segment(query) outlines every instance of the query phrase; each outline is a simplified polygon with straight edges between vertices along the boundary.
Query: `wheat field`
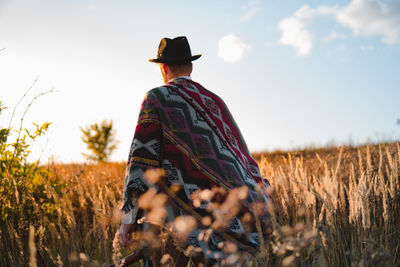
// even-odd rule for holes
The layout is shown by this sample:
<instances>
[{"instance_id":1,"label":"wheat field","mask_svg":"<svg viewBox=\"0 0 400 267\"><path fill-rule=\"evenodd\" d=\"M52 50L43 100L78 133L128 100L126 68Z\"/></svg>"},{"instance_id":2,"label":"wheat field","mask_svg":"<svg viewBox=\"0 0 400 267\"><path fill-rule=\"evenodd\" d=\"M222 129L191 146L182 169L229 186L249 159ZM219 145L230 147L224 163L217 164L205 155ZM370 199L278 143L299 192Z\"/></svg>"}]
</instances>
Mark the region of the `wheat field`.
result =
<instances>
[{"instance_id":1,"label":"wheat field","mask_svg":"<svg viewBox=\"0 0 400 267\"><path fill-rule=\"evenodd\" d=\"M400 211L400 174L400 143L389 143L376 145L336 147L287 152L261 153L254 156L259 163L263 176L268 178L272 189L270 193L272 200L268 207L271 212L272 230L259 254L262 262L251 262L253 266L366 266L395 266L400 264ZM37 214L34 219L21 208L0 222L1 247L0 252L0 266L100 266L104 263L117 262L121 257L130 253L129 249L120 248L116 236L120 220L120 209L125 163L116 163L82 164L64 164L50 163L43 167L46 171L41 176L41 186L46 197L53 200L51 205L44 209L43 199L20 191L10 192L14 204L23 206L29 204ZM53 185L55 180L61 185L57 189ZM1 182L3 187L7 178L3 177Z\"/></svg>"}]
</instances>

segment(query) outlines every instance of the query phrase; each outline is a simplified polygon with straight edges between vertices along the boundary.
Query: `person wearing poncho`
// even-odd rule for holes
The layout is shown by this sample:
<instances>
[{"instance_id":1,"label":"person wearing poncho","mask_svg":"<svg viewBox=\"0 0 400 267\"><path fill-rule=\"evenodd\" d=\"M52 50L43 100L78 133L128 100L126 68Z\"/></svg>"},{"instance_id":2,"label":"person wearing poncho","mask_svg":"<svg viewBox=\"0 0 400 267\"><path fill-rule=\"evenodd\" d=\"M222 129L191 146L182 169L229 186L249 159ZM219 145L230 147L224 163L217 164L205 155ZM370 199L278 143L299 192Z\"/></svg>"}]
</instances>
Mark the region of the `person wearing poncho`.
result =
<instances>
[{"instance_id":1,"label":"person wearing poncho","mask_svg":"<svg viewBox=\"0 0 400 267\"><path fill-rule=\"evenodd\" d=\"M205 201L193 203L194 195L202 190L220 188L228 193L235 188L245 188L245 196L239 200L248 211L256 201L269 201L265 191L269 184L261 175L256 161L251 157L246 144L228 108L221 98L191 79L192 61L198 59L201 55L192 56L187 38L183 36L172 39L163 38L160 43L156 59L149 60L159 65L165 84L149 91L143 100L129 155L123 192L122 222L120 230L120 243L127 247L132 241L130 233L135 230L144 230L146 223L138 225L138 220L152 224L144 209L139 204L140 197L150 190L155 201L155 193L164 193L167 197L165 208L160 210L161 225L175 225L177 217L182 223L193 225L187 235L186 244L201 252L203 257L210 263L219 261L225 257L221 242L228 239L238 245L239 249L255 255L260 245L260 235L253 220L250 229L239 215L228 217L229 223L222 228L217 226L207 238L201 238L207 228L204 224L204 217L218 219L209 214ZM159 168L163 169L158 180L153 183L145 174L149 169L154 171ZM268 224L267 220L260 215L261 223ZM187 255L178 255L183 260Z\"/></svg>"}]
</instances>

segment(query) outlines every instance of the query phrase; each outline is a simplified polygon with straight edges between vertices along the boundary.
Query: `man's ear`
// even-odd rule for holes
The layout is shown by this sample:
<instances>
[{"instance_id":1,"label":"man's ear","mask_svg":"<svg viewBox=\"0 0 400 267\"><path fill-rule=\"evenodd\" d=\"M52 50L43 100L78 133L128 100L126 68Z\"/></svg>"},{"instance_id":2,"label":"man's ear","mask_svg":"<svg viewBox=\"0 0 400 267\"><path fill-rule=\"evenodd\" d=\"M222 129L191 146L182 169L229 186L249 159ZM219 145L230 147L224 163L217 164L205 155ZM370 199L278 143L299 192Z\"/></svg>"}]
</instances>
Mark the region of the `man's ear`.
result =
<instances>
[{"instance_id":1,"label":"man's ear","mask_svg":"<svg viewBox=\"0 0 400 267\"><path fill-rule=\"evenodd\" d=\"M169 73L169 69L167 65L168 64L161 63L162 70L164 75L167 75Z\"/></svg>"},{"instance_id":2,"label":"man's ear","mask_svg":"<svg viewBox=\"0 0 400 267\"><path fill-rule=\"evenodd\" d=\"M158 65L162 75L165 75L165 71L164 68L165 64L161 63L157 63L157 65Z\"/></svg>"}]
</instances>

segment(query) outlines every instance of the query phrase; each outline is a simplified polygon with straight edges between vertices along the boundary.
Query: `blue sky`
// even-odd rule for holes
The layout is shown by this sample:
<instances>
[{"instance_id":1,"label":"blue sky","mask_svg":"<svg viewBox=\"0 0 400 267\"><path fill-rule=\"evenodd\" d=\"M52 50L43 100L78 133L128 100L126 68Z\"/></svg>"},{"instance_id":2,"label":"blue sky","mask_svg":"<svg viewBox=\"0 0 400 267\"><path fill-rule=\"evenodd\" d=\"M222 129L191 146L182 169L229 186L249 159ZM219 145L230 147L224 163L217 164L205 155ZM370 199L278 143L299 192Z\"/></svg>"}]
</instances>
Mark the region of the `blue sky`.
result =
<instances>
[{"instance_id":1,"label":"blue sky","mask_svg":"<svg viewBox=\"0 0 400 267\"><path fill-rule=\"evenodd\" d=\"M155 56L159 41L163 37L187 36L194 54L204 55L194 63L193 79L221 96L230 108L251 150L255 151L296 148L312 144L323 145L333 140L339 143L390 140L400 140L400 125L395 124L400 115L400 1L355 0L341 1L193 1L43 1L2 0L0 4L0 48L6 48L0 52L0 100L12 108L35 79L40 77L24 104L37 93L54 88L55 92L40 98L31 109L25 121L27 128L33 122L53 121L51 130L46 138L34 146L34 154L45 160L52 155L59 161L81 161L85 147L80 138L79 127L106 119L114 120L120 145L113 156L113 160L125 160L134 131L140 104L146 91L162 83L158 67L146 60ZM8 125L11 108L0 119L0 126ZM17 111L23 112L23 104Z\"/></svg>"}]
</instances>

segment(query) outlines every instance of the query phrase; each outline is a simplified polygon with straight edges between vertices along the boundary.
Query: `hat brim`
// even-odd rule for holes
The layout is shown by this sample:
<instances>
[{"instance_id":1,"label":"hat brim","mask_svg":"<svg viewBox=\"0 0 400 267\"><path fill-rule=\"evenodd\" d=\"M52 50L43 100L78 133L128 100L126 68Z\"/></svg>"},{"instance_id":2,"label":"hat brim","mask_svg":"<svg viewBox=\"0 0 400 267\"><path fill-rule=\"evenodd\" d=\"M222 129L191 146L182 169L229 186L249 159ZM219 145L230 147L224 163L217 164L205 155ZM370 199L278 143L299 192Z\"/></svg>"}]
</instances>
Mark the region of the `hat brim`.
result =
<instances>
[{"instance_id":1,"label":"hat brim","mask_svg":"<svg viewBox=\"0 0 400 267\"><path fill-rule=\"evenodd\" d=\"M196 60L201 57L201 54L197 55L195 55L189 58L183 59L167 59L163 58L149 59L150 62L157 63L174 63L185 62L192 61Z\"/></svg>"}]
</instances>

